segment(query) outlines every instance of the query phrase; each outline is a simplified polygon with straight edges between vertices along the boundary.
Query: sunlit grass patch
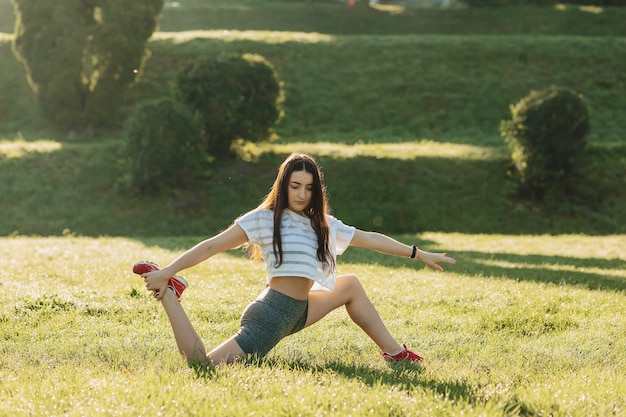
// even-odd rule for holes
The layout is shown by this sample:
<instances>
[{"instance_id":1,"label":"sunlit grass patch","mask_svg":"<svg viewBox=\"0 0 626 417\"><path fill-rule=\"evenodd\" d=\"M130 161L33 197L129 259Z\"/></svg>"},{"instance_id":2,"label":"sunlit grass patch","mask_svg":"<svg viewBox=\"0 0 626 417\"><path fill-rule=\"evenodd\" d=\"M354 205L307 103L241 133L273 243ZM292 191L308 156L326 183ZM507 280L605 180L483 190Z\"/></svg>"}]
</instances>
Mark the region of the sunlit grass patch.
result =
<instances>
[{"instance_id":1,"label":"sunlit grass patch","mask_svg":"<svg viewBox=\"0 0 626 417\"><path fill-rule=\"evenodd\" d=\"M626 260L623 248L626 247L626 236L622 235L595 236L579 235L513 235L491 234L476 234L468 235L460 233L432 233L428 232L421 235L424 239L440 242L442 248L452 251L475 251L485 253L503 253L519 255L538 255L561 256L583 259L595 258L601 260L619 259Z\"/></svg>"},{"instance_id":2,"label":"sunlit grass patch","mask_svg":"<svg viewBox=\"0 0 626 417\"><path fill-rule=\"evenodd\" d=\"M379 11L387 13L391 15L395 15L404 13L406 11L406 7L404 5L384 4L371 4L370 7Z\"/></svg>"},{"instance_id":3,"label":"sunlit grass patch","mask_svg":"<svg viewBox=\"0 0 626 417\"><path fill-rule=\"evenodd\" d=\"M582 267L575 265L552 264L548 263L539 265L537 264L526 262L511 262L499 260L484 259L475 261L478 263L489 266L494 266L500 268L514 269L519 268L556 271L571 272L600 273L598 274L609 272L609 269L605 269L597 267ZM616 274L616 275L624 278L626 284L626 271L619 269L610 269L611 274Z\"/></svg>"},{"instance_id":4,"label":"sunlit grass patch","mask_svg":"<svg viewBox=\"0 0 626 417\"><path fill-rule=\"evenodd\" d=\"M293 43L300 43L311 44L324 43L334 41L335 36L317 33L278 31L260 31L250 30L246 31L232 30L194 30L192 31L168 32L157 32L152 35L151 40L156 41L161 41L165 40L177 43L183 43L195 39L209 39L220 40L228 42L239 41L251 41L270 44Z\"/></svg>"},{"instance_id":5,"label":"sunlit grass patch","mask_svg":"<svg viewBox=\"0 0 626 417\"><path fill-rule=\"evenodd\" d=\"M544 415L548 409L554 415L619 415L626 405L626 345L624 292L547 283L539 279L504 279L520 265L532 266L538 275L579 273L581 280L593 280L602 274L615 274L625 260L623 253L601 265L608 246L622 245L624 236L531 236L430 233L397 237L404 241L416 241L427 250L447 250L460 261L440 274L413 262L352 248L339 259L340 272L357 274L393 335L426 356L425 367L387 366L368 337L352 323L344 309L338 309L314 326L284 340L262 361L208 369L188 368L176 349L167 317L130 270L135 260L148 259L165 265L199 238L191 237L138 239L77 237L68 232L63 238L27 237L0 238L0 394L0 415L66 414L71 415L249 415L253 413L316 416L461 416ZM263 265L233 252L216 257L183 273L191 284L182 301L206 346L213 347L237 331L240 312L264 287ZM552 258L559 264L572 261L566 272L543 268L545 261ZM483 263L477 271L477 260L509 255L509 264Z\"/></svg>"},{"instance_id":6,"label":"sunlit grass patch","mask_svg":"<svg viewBox=\"0 0 626 417\"><path fill-rule=\"evenodd\" d=\"M48 153L57 151L61 149L63 145L57 141L44 139L31 142L20 139L15 140L0 140L0 156L3 156L7 158L19 158L30 153Z\"/></svg>"},{"instance_id":7,"label":"sunlit grass patch","mask_svg":"<svg viewBox=\"0 0 626 417\"><path fill-rule=\"evenodd\" d=\"M561 3L557 3L554 7L556 11L557 10L561 11L565 11L573 9L577 9L584 12L595 14L599 14L604 12L604 8L599 6L595 6L589 5L590 6L580 5L582 6L574 5L569 5Z\"/></svg>"},{"instance_id":8,"label":"sunlit grass patch","mask_svg":"<svg viewBox=\"0 0 626 417\"><path fill-rule=\"evenodd\" d=\"M420 157L461 159L468 160L488 160L502 158L505 154L502 149L498 148L461 144L435 142L426 140L416 142L390 143L376 143L372 144L358 143L349 145L332 142L317 142L313 143L303 142L296 142L285 144L266 144L259 146L265 150L270 150L276 153L288 153L296 151L306 152L319 156L332 156L338 158L371 157L408 160Z\"/></svg>"}]
</instances>

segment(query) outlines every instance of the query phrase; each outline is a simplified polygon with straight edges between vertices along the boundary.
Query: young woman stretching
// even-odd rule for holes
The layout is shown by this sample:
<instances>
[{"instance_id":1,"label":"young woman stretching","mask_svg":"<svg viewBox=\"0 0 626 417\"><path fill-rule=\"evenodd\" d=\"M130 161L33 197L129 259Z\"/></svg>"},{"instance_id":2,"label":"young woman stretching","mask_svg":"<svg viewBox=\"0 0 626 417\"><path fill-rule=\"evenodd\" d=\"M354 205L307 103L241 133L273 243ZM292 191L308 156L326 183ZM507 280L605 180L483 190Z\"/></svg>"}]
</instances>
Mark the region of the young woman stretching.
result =
<instances>
[{"instance_id":1,"label":"young woman stretching","mask_svg":"<svg viewBox=\"0 0 626 417\"><path fill-rule=\"evenodd\" d=\"M381 350L384 358L389 361L406 360L420 362L422 358L397 342L389 333L356 276L350 275L335 276L336 256L343 253L348 246L362 247L392 255L416 259L441 272L440 262L454 264L455 260L442 253L430 253L399 242L382 234L363 231L347 225L328 214L328 204L322 174L315 160L309 155L296 153L289 156L281 165L272 188L260 206L236 219L230 227L217 235L199 243L162 269L150 262L137 262L132 270L143 277L148 290L153 291L162 304L171 323L178 348L189 362L208 362L214 365L244 359L249 355L265 355L283 338L315 323L337 307L345 306L350 318L366 332ZM254 258L263 258L268 273L266 286L257 299L247 306L242 315L240 328L236 334L208 353L180 303L180 297L188 283L176 273L198 264L219 253L246 245Z\"/></svg>"}]
</instances>

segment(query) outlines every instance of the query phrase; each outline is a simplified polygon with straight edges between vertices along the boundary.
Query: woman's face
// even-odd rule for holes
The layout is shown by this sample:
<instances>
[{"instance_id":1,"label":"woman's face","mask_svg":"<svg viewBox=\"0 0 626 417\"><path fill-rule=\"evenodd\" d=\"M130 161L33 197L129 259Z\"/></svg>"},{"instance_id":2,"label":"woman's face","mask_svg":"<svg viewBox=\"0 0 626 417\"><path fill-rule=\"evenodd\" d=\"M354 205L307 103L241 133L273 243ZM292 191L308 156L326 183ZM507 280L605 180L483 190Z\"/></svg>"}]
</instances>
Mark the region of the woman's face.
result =
<instances>
[{"instance_id":1,"label":"woman's face","mask_svg":"<svg viewBox=\"0 0 626 417\"><path fill-rule=\"evenodd\" d=\"M313 193L313 176L311 173L304 171L295 171L291 173L287 187L288 191L288 208L296 213L300 214L309 207Z\"/></svg>"}]
</instances>

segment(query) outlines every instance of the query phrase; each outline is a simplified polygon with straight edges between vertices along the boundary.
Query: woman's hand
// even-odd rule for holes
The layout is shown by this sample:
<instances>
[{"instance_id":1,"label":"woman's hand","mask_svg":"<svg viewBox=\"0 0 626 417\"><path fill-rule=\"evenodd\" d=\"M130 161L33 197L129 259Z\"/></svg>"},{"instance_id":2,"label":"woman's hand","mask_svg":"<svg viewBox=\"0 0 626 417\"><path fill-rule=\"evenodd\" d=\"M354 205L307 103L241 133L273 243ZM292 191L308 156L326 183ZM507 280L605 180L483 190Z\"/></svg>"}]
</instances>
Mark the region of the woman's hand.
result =
<instances>
[{"instance_id":1,"label":"woman's hand","mask_svg":"<svg viewBox=\"0 0 626 417\"><path fill-rule=\"evenodd\" d=\"M456 260L450 257L446 256L446 253L432 253L424 251L418 249L415 258L421 261L432 268L439 271L443 271L443 268L437 264L441 262L451 264L455 264Z\"/></svg>"},{"instance_id":2,"label":"woman's hand","mask_svg":"<svg viewBox=\"0 0 626 417\"><path fill-rule=\"evenodd\" d=\"M169 279L173 274L168 273L166 269L162 269L160 270L155 270L142 274L147 290L155 292L157 300L161 300L164 296L168 286Z\"/></svg>"}]
</instances>

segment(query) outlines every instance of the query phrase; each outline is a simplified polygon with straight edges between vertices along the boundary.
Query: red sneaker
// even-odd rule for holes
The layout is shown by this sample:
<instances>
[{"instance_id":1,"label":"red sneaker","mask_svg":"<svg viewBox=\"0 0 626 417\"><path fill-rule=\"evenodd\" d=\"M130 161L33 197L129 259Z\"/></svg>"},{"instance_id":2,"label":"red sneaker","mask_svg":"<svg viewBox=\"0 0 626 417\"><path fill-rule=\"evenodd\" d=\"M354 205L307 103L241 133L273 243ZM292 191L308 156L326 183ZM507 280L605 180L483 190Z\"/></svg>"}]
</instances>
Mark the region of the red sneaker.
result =
<instances>
[{"instance_id":1,"label":"red sneaker","mask_svg":"<svg viewBox=\"0 0 626 417\"><path fill-rule=\"evenodd\" d=\"M421 363L424 358L415 353L409 350L406 346L406 344L402 344L403 351L395 355L392 355L386 352L382 352L381 354L385 360L391 362L404 361L404 360L412 362L416 362Z\"/></svg>"},{"instance_id":2,"label":"red sneaker","mask_svg":"<svg viewBox=\"0 0 626 417\"><path fill-rule=\"evenodd\" d=\"M146 261L142 261L135 263L133 266L133 273L140 275L147 272L160 269L158 265L158 264L152 262Z\"/></svg>"},{"instance_id":3,"label":"red sneaker","mask_svg":"<svg viewBox=\"0 0 626 417\"><path fill-rule=\"evenodd\" d=\"M180 302L183 291L188 287L188 283L182 276L175 275L169 279L168 283L168 287L172 289L175 293L179 302ZM147 272L160 269L158 264L152 262L146 261L141 261L133 264L133 273L140 275ZM154 297L158 296L158 291L154 291Z\"/></svg>"},{"instance_id":4,"label":"red sneaker","mask_svg":"<svg viewBox=\"0 0 626 417\"><path fill-rule=\"evenodd\" d=\"M182 294L184 290L188 287L188 283L182 276L175 275L169 279L168 283L168 287L172 289L175 293L179 302L181 301Z\"/></svg>"}]
</instances>

